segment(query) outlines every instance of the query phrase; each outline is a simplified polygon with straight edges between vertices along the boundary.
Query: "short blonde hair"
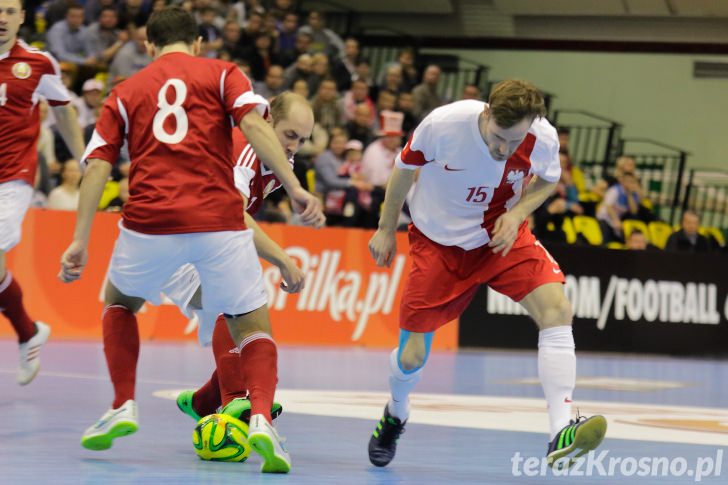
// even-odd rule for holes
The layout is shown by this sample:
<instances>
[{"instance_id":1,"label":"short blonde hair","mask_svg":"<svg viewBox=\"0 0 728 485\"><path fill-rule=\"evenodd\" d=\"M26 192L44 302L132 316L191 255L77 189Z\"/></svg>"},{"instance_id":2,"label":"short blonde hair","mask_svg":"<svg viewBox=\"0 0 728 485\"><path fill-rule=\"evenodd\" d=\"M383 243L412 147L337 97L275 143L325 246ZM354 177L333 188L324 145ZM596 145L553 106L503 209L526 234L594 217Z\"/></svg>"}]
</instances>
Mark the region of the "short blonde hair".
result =
<instances>
[{"instance_id":1,"label":"short blonde hair","mask_svg":"<svg viewBox=\"0 0 728 485\"><path fill-rule=\"evenodd\" d=\"M521 80L506 80L497 84L492 90L488 101L491 115L498 126L502 128L510 128L526 118L532 119L545 116L545 105L543 93L530 82Z\"/></svg>"}]
</instances>

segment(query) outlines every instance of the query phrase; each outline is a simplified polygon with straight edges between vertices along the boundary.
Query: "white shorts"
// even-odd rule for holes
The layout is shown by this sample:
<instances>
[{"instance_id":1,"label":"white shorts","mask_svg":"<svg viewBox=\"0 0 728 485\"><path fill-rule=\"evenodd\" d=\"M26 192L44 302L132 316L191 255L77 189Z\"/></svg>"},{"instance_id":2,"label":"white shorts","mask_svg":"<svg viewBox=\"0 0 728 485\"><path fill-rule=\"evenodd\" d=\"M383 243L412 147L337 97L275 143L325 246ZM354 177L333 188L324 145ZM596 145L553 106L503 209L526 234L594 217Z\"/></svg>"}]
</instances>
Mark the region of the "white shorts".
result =
<instances>
[{"instance_id":1,"label":"white shorts","mask_svg":"<svg viewBox=\"0 0 728 485\"><path fill-rule=\"evenodd\" d=\"M196 269L192 264L185 264L177 270L165 284L162 291L180 310L188 319L197 318L198 334L198 338L201 345L206 346L211 344L215 324L219 313L207 311L201 308L193 308L189 306L190 301L201 284L199 274Z\"/></svg>"},{"instance_id":2,"label":"white shorts","mask_svg":"<svg viewBox=\"0 0 728 485\"><path fill-rule=\"evenodd\" d=\"M21 239L22 222L33 197L34 189L24 181L16 180L0 183L0 251L7 252L19 243Z\"/></svg>"},{"instance_id":3,"label":"white shorts","mask_svg":"<svg viewBox=\"0 0 728 485\"><path fill-rule=\"evenodd\" d=\"M198 273L199 283L203 286L202 304L206 311L220 313L237 314L248 313L261 307L267 303L267 296L262 278L262 269L254 246L252 230L210 232L164 235L151 235L139 233L126 228L119 222L120 233L115 245L110 264L109 281L125 295L142 298L157 306L162 302L161 294L172 277L185 264L192 264Z\"/></svg>"}]
</instances>

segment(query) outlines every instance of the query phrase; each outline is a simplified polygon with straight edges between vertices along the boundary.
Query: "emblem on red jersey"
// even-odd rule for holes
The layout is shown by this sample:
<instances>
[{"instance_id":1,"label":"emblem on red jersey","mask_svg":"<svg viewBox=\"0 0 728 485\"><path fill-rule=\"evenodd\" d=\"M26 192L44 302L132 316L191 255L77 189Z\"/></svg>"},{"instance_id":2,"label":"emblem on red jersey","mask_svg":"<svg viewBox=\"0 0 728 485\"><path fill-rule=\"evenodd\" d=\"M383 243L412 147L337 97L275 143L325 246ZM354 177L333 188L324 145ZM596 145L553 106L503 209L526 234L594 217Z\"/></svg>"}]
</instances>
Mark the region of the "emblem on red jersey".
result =
<instances>
[{"instance_id":1,"label":"emblem on red jersey","mask_svg":"<svg viewBox=\"0 0 728 485\"><path fill-rule=\"evenodd\" d=\"M31 68L29 64L25 62L18 62L13 65L12 69L12 73L16 78L21 79L25 79L29 78L32 72Z\"/></svg>"}]
</instances>

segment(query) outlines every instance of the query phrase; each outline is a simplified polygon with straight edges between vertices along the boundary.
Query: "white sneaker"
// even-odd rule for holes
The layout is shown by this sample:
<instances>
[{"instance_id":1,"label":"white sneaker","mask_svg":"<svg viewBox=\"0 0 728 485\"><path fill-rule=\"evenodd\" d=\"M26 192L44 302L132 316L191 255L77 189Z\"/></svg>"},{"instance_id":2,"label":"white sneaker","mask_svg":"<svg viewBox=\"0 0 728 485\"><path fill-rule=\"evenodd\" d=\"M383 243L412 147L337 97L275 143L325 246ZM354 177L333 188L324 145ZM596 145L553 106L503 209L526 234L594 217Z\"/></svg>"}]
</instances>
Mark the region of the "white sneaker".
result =
<instances>
[{"instance_id":1,"label":"white sneaker","mask_svg":"<svg viewBox=\"0 0 728 485\"><path fill-rule=\"evenodd\" d=\"M261 455L264 461L261 467L261 472L266 473L288 473L291 468L291 460L289 454L283 445L283 439L279 437L275 429L265 418L262 414L258 414L251 417L248 436L248 441L254 451Z\"/></svg>"},{"instance_id":2,"label":"white sneaker","mask_svg":"<svg viewBox=\"0 0 728 485\"><path fill-rule=\"evenodd\" d=\"M138 430L138 421L137 406L134 400L127 400L122 406L116 409L110 409L92 426L85 431L81 439L81 445L85 448L98 451L109 449L112 445L114 439L134 433Z\"/></svg>"},{"instance_id":3,"label":"white sneaker","mask_svg":"<svg viewBox=\"0 0 728 485\"><path fill-rule=\"evenodd\" d=\"M20 354L20 364L17 376L17 382L21 385L27 385L35 378L40 368L40 363L39 354L42 347L48 339L50 334L50 326L38 320L35 324L37 330L35 335L31 339L24 343L20 344L19 348Z\"/></svg>"}]
</instances>

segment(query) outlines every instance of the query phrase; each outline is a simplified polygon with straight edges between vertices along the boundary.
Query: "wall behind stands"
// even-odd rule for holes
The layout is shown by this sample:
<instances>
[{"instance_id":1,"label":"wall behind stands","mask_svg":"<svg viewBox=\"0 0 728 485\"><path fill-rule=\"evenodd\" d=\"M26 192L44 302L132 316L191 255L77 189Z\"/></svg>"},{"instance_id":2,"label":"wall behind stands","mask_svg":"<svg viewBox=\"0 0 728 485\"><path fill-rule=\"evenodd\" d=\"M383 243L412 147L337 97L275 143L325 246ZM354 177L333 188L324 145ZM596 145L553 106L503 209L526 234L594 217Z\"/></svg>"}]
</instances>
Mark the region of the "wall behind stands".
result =
<instances>
[{"instance_id":1,"label":"wall behind stands","mask_svg":"<svg viewBox=\"0 0 728 485\"><path fill-rule=\"evenodd\" d=\"M515 77L529 79L545 90L557 96L554 105L556 109L580 109L593 112L623 123L623 136L649 138L676 146L692 153L688 160L689 166L704 168L724 168L727 157L725 136L728 108L728 79L693 79L693 61L728 62L728 56L707 55L577 52L518 50L427 49L422 52L452 54L490 66L489 79L496 80Z\"/></svg>"}]
</instances>

